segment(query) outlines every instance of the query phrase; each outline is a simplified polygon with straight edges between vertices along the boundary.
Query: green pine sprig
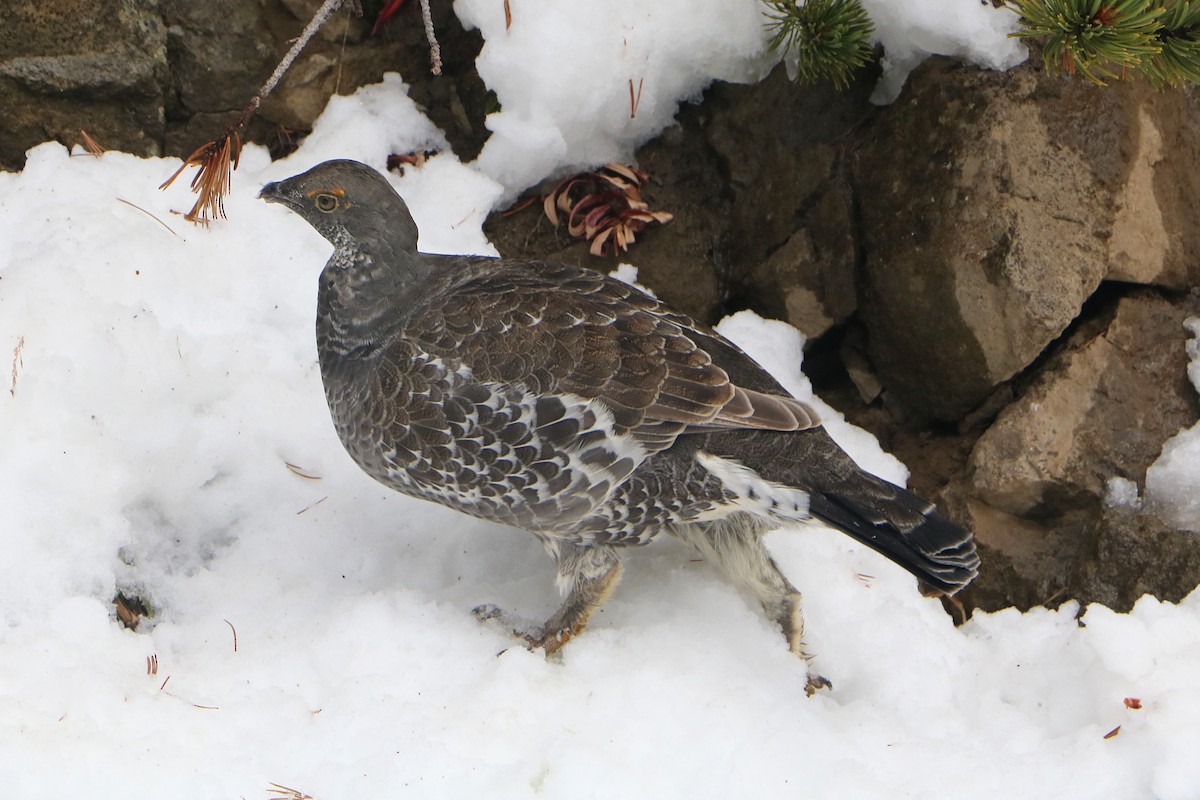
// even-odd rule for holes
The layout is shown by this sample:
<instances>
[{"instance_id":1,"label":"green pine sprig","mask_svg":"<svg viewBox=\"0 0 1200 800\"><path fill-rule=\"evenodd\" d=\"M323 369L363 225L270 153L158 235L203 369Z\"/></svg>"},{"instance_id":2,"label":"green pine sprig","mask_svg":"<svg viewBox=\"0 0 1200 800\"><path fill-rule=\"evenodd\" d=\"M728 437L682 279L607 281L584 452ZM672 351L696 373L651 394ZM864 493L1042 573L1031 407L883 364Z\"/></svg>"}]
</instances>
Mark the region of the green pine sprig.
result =
<instances>
[{"instance_id":1,"label":"green pine sprig","mask_svg":"<svg viewBox=\"0 0 1200 800\"><path fill-rule=\"evenodd\" d=\"M1162 27L1156 36L1162 50L1142 62L1140 70L1157 89L1167 86L1177 87L1189 83L1200 83L1200 3L1195 0L1182 0L1168 8L1161 18Z\"/></svg>"},{"instance_id":2,"label":"green pine sprig","mask_svg":"<svg viewBox=\"0 0 1200 800\"><path fill-rule=\"evenodd\" d=\"M768 27L773 33L770 43L771 48L783 52L794 50L797 57L796 81L810 83L823 78L829 78L837 88L846 88L853 72L871 59L874 26L858 0L808 0L802 3L797 0L764 0L770 9Z\"/></svg>"},{"instance_id":3,"label":"green pine sprig","mask_svg":"<svg viewBox=\"0 0 1200 800\"><path fill-rule=\"evenodd\" d=\"M1163 51L1160 34L1166 9L1150 0L1010 0L1009 4L1020 16L1023 29L1012 35L1023 38L1047 37L1042 53L1047 72L1079 73L1094 83L1105 86L1107 79L1124 77Z\"/></svg>"}]
</instances>

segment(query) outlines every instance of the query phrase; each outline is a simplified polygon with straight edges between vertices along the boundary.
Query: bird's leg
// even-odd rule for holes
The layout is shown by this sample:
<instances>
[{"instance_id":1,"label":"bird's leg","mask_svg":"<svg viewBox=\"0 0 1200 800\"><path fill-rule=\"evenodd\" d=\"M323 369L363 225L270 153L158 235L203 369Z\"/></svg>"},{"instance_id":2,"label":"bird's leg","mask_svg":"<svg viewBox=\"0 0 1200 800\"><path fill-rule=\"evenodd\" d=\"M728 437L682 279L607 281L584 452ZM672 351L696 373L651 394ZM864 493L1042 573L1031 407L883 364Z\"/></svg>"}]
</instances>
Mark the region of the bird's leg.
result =
<instances>
[{"instance_id":1,"label":"bird's leg","mask_svg":"<svg viewBox=\"0 0 1200 800\"><path fill-rule=\"evenodd\" d=\"M556 584L566 595L562 605L543 626L540 637L536 643L550 655L562 648L570 639L583 631L592 615L607 599L618 584L622 571L620 556L615 548L604 546L583 547L563 544L556 554L557 567Z\"/></svg>"},{"instance_id":2,"label":"bird's leg","mask_svg":"<svg viewBox=\"0 0 1200 800\"><path fill-rule=\"evenodd\" d=\"M474 608L475 615L482 620L497 619L533 648L542 647L548 656L557 653L569 640L583 631L593 613L609 596L619 581L622 569L620 559L615 548L604 546L585 547L561 542L550 548L557 563L556 583L566 594L563 604L541 628L529 628L494 606L488 605Z\"/></svg>"},{"instance_id":3,"label":"bird's leg","mask_svg":"<svg viewBox=\"0 0 1200 800\"><path fill-rule=\"evenodd\" d=\"M780 626L791 651L808 663L813 659L803 643L804 623L801 595L782 573L765 548L763 537L769 528L765 521L746 513L736 513L720 520L676 526L675 533L695 546L708 561L733 583L752 592L758 599L766 614ZM819 689L832 687L830 682L809 669L806 692L810 695Z\"/></svg>"}]
</instances>

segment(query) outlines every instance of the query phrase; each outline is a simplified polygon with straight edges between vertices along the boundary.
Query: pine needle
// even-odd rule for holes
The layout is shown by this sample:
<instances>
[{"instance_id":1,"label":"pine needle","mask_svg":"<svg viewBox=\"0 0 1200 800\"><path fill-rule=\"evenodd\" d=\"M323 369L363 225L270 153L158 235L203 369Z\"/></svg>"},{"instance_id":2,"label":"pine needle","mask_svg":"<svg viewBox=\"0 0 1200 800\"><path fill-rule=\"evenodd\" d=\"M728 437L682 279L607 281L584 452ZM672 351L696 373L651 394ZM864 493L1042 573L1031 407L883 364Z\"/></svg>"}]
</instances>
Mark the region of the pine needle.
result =
<instances>
[{"instance_id":1,"label":"pine needle","mask_svg":"<svg viewBox=\"0 0 1200 800\"><path fill-rule=\"evenodd\" d=\"M169 232L173 235L178 237L178 234L168 225L162 220L152 213L138 205L131 202L120 197L115 197L117 201L135 209L150 217Z\"/></svg>"},{"instance_id":2,"label":"pine needle","mask_svg":"<svg viewBox=\"0 0 1200 800\"><path fill-rule=\"evenodd\" d=\"M80 134L83 141L83 146L88 153L96 157L103 155L107 149L101 145L91 136L85 130L80 129Z\"/></svg>"},{"instance_id":3,"label":"pine needle","mask_svg":"<svg viewBox=\"0 0 1200 800\"><path fill-rule=\"evenodd\" d=\"M15 396L20 369L23 367L23 359L22 355L25 344L25 337L21 334L13 351L11 374L10 396Z\"/></svg>"},{"instance_id":4,"label":"pine needle","mask_svg":"<svg viewBox=\"0 0 1200 800\"><path fill-rule=\"evenodd\" d=\"M1156 88L1177 87L1190 83L1200 83L1200 3L1195 0L1181 0L1166 11L1161 19L1162 27L1156 37L1162 49L1159 53L1145 60L1141 66L1141 70Z\"/></svg>"}]
</instances>

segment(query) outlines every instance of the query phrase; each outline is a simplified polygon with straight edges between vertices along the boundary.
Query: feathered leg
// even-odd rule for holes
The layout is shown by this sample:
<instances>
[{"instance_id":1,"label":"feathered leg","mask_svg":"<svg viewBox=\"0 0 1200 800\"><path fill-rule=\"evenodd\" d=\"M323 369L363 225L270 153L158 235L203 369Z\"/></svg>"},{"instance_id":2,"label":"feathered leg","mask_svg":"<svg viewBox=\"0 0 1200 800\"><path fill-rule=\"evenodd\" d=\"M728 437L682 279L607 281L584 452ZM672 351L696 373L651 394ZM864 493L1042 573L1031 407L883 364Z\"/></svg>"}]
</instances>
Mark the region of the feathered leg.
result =
<instances>
[{"instance_id":1,"label":"feathered leg","mask_svg":"<svg viewBox=\"0 0 1200 800\"><path fill-rule=\"evenodd\" d=\"M756 596L767 615L778 623L792 652L808 662L811 658L803 643L804 625L801 595L782 573L765 548L762 538L771 527L764 519L740 512L716 521L675 526L674 532L697 548L706 559L734 584L748 590ZM810 671L806 691L810 695L817 689L831 687L830 681Z\"/></svg>"},{"instance_id":2,"label":"feathered leg","mask_svg":"<svg viewBox=\"0 0 1200 800\"><path fill-rule=\"evenodd\" d=\"M548 547L556 561L557 570L556 583L566 596L562 605L544 625L532 629L519 623L506 613L492 605L479 606L473 611L480 620L496 619L512 629L515 634L527 641L532 648L542 647L548 656L556 653L572 638L583 631L595 610L607 600L619 581L623 568L616 548L604 546L585 547L562 543L555 543Z\"/></svg>"}]
</instances>

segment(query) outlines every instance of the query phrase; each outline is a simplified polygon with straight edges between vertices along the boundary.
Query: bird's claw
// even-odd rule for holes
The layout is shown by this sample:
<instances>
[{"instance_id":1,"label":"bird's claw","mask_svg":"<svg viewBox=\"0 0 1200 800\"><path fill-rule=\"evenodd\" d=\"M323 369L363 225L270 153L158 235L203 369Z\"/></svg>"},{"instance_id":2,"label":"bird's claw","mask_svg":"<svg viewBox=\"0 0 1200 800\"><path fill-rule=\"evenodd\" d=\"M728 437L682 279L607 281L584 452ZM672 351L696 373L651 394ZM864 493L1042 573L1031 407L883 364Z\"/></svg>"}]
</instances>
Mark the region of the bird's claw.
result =
<instances>
[{"instance_id":1,"label":"bird's claw","mask_svg":"<svg viewBox=\"0 0 1200 800\"><path fill-rule=\"evenodd\" d=\"M808 674L805 689L806 695L811 697L819 690L832 690L832 683L823 676L810 672Z\"/></svg>"}]
</instances>

